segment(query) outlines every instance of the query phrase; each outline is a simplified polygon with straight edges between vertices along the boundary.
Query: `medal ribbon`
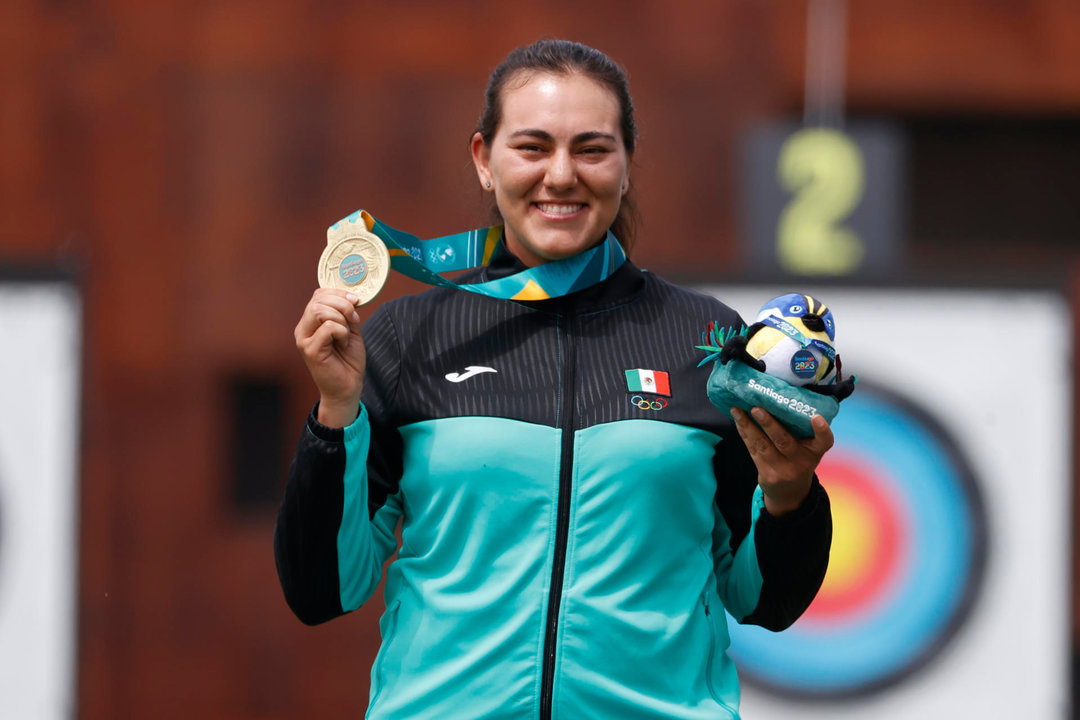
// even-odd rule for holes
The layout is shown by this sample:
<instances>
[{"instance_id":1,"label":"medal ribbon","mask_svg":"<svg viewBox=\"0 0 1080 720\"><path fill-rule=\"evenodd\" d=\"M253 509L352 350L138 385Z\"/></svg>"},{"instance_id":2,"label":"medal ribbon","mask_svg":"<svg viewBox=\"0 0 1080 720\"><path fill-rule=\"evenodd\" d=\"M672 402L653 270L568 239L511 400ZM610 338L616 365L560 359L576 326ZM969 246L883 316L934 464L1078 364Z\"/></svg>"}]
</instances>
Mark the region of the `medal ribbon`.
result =
<instances>
[{"instance_id":1,"label":"medal ribbon","mask_svg":"<svg viewBox=\"0 0 1080 720\"><path fill-rule=\"evenodd\" d=\"M363 222L366 228L386 244L391 260L391 268L407 276L430 285L455 288L496 298L520 301L540 300L569 294L593 285L607 278L626 260L625 253L610 230L601 244L574 256L533 267L506 277L475 284L457 284L443 277L440 273L473 268L489 262L502 236L502 226L494 226L423 241L416 236L393 228L379 221L364 210L358 210L330 227L335 230L345 223Z\"/></svg>"},{"instance_id":2,"label":"medal ribbon","mask_svg":"<svg viewBox=\"0 0 1080 720\"><path fill-rule=\"evenodd\" d=\"M803 347L814 347L818 349L831 361L835 364L836 360L836 353L834 348L828 344L818 339L809 338L790 323L774 316L766 316L761 322L782 332L790 337L797 342Z\"/></svg>"}]
</instances>

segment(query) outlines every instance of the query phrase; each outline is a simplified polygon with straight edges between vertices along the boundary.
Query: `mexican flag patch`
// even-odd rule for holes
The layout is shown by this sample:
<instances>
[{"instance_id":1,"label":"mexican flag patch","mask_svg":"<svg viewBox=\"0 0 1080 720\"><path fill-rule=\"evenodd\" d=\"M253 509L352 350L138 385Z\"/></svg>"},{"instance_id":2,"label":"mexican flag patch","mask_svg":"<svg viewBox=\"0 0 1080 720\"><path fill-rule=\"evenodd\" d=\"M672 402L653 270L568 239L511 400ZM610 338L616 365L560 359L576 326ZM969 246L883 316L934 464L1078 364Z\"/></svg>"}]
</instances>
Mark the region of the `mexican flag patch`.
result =
<instances>
[{"instance_id":1,"label":"mexican flag patch","mask_svg":"<svg viewBox=\"0 0 1080 720\"><path fill-rule=\"evenodd\" d=\"M628 391L652 393L666 396L670 396L669 376L667 372L648 369L631 369L625 371Z\"/></svg>"}]
</instances>

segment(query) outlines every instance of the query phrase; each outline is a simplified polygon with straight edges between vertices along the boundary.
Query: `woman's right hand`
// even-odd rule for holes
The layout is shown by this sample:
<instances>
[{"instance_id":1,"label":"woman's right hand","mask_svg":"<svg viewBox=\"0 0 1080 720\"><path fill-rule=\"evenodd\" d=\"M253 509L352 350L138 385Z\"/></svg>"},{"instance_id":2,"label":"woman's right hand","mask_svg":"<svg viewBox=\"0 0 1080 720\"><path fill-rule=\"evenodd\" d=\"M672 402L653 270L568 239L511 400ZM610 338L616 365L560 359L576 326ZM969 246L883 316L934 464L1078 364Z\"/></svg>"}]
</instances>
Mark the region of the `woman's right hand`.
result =
<instances>
[{"instance_id":1,"label":"woman's right hand","mask_svg":"<svg viewBox=\"0 0 1080 720\"><path fill-rule=\"evenodd\" d=\"M366 351L360 331L361 321L355 306L356 296L341 290L322 288L315 291L294 331L296 344L320 393L318 421L329 427L344 427L355 421L360 401L366 360Z\"/></svg>"}]
</instances>

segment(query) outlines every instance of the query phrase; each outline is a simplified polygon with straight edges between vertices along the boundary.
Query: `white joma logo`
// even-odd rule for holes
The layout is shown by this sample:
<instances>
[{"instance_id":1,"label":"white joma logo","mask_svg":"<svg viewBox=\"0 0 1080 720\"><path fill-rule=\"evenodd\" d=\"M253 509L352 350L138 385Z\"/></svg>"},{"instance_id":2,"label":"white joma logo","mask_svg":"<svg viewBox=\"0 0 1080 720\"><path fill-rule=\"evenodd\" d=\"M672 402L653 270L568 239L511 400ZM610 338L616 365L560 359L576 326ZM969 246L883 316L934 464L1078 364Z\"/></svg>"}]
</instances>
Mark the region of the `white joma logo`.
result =
<instances>
[{"instance_id":1,"label":"white joma logo","mask_svg":"<svg viewBox=\"0 0 1080 720\"><path fill-rule=\"evenodd\" d=\"M489 372L494 373L498 371L493 368L484 366L468 366L464 373L449 373L445 375L446 380L456 383L459 383L476 375Z\"/></svg>"}]
</instances>

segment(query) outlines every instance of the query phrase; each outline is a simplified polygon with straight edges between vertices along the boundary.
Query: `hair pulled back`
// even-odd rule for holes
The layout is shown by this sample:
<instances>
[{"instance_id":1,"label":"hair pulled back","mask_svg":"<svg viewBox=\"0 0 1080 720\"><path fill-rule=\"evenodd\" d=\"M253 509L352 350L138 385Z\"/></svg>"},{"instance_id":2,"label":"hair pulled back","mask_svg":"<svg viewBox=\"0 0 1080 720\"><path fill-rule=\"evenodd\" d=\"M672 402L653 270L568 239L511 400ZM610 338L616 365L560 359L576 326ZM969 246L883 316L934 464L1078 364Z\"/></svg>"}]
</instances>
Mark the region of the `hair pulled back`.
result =
<instances>
[{"instance_id":1,"label":"hair pulled back","mask_svg":"<svg viewBox=\"0 0 1080 720\"><path fill-rule=\"evenodd\" d=\"M566 75L580 73L609 88L617 100L620 108L620 127L625 148L630 155L635 151L637 137L634 110L625 72L609 57L598 50L577 42L557 39L542 39L532 44L514 49L491 74L485 91L485 104L475 131L480 134L485 144L490 146L502 118L501 100L506 85L520 73L543 72ZM628 254L633 243L637 220L637 214L631 188L623 197L618 213L610 228ZM499 210L495 207L492 212L497 216Z\"/></svg>"}]
</instances>

